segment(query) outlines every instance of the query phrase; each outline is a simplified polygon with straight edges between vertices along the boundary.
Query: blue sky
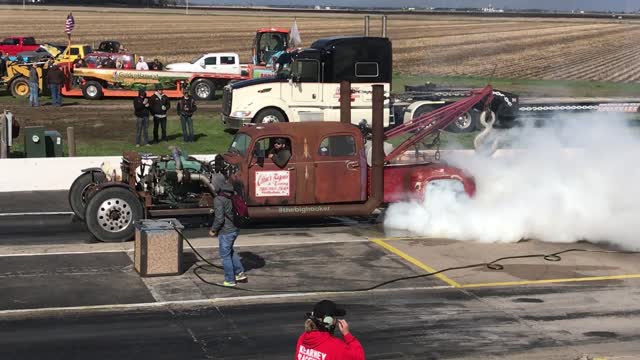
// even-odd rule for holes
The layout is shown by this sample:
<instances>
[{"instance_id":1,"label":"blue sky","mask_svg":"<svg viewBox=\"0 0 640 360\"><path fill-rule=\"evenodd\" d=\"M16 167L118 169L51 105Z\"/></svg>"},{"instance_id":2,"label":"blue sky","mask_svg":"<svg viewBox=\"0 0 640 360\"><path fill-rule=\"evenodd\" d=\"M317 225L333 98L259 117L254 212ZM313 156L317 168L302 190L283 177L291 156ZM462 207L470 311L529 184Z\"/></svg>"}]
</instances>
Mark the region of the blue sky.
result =
<instances>
[{"instance_id":1,"label":"blue sky","mask_svg":"<svg viewBox=\"0 0 640 360\"><path fill-rule=\"evenodd\" d=\"M637 11L640 7L640 0L538 0L534 1L530 0L396 0L392 1L386 0L221 0L217 1L211 0L191 0L192 3L221 4L284 5L293 5L291 4L310 6L317 5L356 6L388 6L392 4L399 7L407 6L426 7L483 7L487 6L491 3L495 7L507 7L515 9L530 8L535 8L565 10L579 9L586 10Z\"/></svg>"}]
</instances>

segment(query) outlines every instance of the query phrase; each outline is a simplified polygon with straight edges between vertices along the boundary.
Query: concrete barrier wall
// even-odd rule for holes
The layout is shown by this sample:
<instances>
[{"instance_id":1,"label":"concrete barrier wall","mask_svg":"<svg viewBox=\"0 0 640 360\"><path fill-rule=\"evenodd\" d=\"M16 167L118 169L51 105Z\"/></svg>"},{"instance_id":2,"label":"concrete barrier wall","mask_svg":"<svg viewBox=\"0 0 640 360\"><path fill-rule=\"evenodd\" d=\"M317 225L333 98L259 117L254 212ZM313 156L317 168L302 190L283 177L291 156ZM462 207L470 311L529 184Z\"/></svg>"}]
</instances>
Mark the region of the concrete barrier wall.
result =
<instances>
[{"instance_id":1,"label":"concrete barrier wall","mask_svg":"<svg viewBox=\"0 0 640 360\"><path fill-rule=\"evenodd\" d=\"M105 157L39 158L13 159L4 159L0 160L0 192L30 191L53 190L67 190L75 179L81 174L81 170L85 168L96 167L100 167L103 162L109 162L114 166L119 166L121 160L121 156L107 156ZM215 155L194 155L195 158L206 161L211 161Z\"/></svg>"},{"instance_id":2,"label":"concrete barrier wall","mask_svg":"<svg viewBox=\"0 0 640 360\"><path fill-rule=\"evenodd\" d=\"M84 157L62 158L39 158L17 159L0 159L0 192L52 190L67 190L75 179L80 175L83 168L100 167L103 162L109 162L114 166L119 166L121 159L119 155L109 157ZM466 155L470 156L474 154L474 150L443 150L441 153L442 159L446 160L447 155ZM516 155L524 150L499 149L493 154L494 158ZM192 155L196 158L205 161L212 161L215 155L209 154L205 155ZM564 153L573 154L575 149L566 149ZM434 151L424 151L429 155Z\"/></svg>"}]
</instances>

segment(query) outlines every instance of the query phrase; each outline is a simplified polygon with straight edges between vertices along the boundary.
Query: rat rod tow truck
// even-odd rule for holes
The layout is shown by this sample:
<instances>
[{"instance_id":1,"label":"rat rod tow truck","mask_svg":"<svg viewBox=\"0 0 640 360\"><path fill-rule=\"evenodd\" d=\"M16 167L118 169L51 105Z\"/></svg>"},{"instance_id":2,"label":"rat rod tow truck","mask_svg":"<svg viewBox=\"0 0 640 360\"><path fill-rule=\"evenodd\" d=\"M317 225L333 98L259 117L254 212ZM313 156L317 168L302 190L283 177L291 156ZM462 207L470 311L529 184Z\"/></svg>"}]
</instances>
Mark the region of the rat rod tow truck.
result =
<instances>
[{"instance_id":1,"label":"rat rod tow truck","mask_svg":"<svg viewBox=\"0 0 640 360\"><path fill-rule=\"evenodd\" d=\"M420 145L438 144L439 132L472 107L482 105L487 115L493 95L491 86L473 91L471 96L419 117L384 133L383 125L384 85L373 85L372 129L365 124L358 126L351 123L351 103L348 91L343 91L340 102L342 117L340 122L273 123L243 126L236 134L229 148L223 155L228 174L228 179L247 204L249 219L342 216L367 216L389 203L422 198L430 182L455 181L461 191L471 196L475 193L475 182L464 171L441 162L427 158ZM107 242L127 241L133 238L136 223L139 219L154 217L176 217L194 215L210 215L216 191L213 184L215 168L212 164L189 157L174 148L171 155L145 159L136 152L125 153L119 169L85 169L72 185L69 194L70 204L77 216L84 219L88 229L97 239ZM282 169L265 156L277 137L286 139L292 154L287 164ZM385 154L385 141L400 135L409 136L401 145ZM426 136L434 136L432 144L425 143ZM351 84L345 82L340 85L349 90Z\"/></svg>"}]
</instances>

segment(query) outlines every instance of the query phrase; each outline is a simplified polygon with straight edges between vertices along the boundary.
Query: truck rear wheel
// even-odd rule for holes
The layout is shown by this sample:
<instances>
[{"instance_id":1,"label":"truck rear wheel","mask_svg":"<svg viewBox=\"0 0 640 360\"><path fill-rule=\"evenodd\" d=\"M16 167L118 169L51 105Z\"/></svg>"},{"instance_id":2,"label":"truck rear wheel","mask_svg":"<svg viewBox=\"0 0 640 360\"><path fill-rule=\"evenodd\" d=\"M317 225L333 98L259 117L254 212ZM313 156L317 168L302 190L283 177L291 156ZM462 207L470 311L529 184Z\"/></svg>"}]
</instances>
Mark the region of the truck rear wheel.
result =
<instances>
[{"instance_id":1,"label":"truck rear wheel","mask_svg":"<svg viewBox=\"0 0 640 360\"><path fill-rule=\"evenodd\" d=\"M22 77L15 79L11 84L11 90L12 96L19 98L24 98L29 96L30 89L29 88L29 84L28 80L24 77Z\"/></svg>"},{"instance_id":2,"label":"truck rear wheel","mask_svg":"<svg viewBox=\"0 0 640 360\"><path fill-rule=\"evenodd\" d=\"M79 219L84 220L85 216L86 205L89 199L89 195L95 186L107 179L104 173L95 171L96 172L86 172L79 176L72 184L69 190L69 203L73 211Z\"/></svg>"},{"instance_id":3,"label":"truck rear wheel","mask_svg":"<svg viewBox=\"0 0 640 360\"><path fill-rule=\"evenodd\" d=\"M84 85L82 89L83 97L89 100L100 100L103 96L103 86L99 82L95 81L87 81Z\"/></svg>"},{"instance_id":4,"label":"truck rear wheel","mask_svg":"<svg viewBox=\"0 0 640 360\"><path fill-rule=\"evenodd\" d=\"M215 90L216 88L214 82L208 79L198 79L191 84L192 90L192 96L197 100L209 100L213 98L215 94Z\"/></svg>"},{"instance_id":5,"label":"truck rear wheel","mask_svg":"<svg viewBox=\"0 0 640 360\"><path fill-rule=\"evenodd\" d=\"M100 191L91 197L86 207L85 220L88 230L99 240L103 242L123 242L131 240L134 236L135 232L135 222L143 218L143 209L140 201L135 194L126 188L118 187L111 187Z\"/></svg>"},{"instance_id":6,"label":"truck rear wheel","mask_svg":"<svg viewBox=\"0 0 640 360\"><path fill-rule=\"evenodd\" d=\"M462 115L446 128L446 130L455 133L468 133L477 130L480 112L474 109L471 109Z\"/></svg>"},{"instance_id":7,"label":"truck rear wheel","mask_svg":"<svg viewBox=\"0 0 640 360\"><path fill-rule=\"evenodd\" d=\"M288 122L285 116L280 110L272 108L268 108L270 109L265 109L258 112L258 114L254 117L253 122L256 123L267 123Z\"/></svg>"}]
</instances>

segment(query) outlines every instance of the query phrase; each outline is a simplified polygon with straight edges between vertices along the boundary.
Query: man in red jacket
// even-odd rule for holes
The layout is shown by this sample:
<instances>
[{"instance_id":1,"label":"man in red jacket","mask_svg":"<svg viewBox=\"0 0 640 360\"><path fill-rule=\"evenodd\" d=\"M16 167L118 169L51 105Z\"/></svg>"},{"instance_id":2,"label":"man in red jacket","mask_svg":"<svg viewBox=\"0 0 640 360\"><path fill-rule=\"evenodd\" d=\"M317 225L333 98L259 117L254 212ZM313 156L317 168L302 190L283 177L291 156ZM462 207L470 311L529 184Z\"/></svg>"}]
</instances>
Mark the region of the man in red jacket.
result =
<instances>
[{"instance_id":1,"label":"man in red jacket","mask_svg":"<svg viewBox=\"0 0 640 360\"><path fill-rule=\"evenodd\" d=\"M336 319L337 316L344 316L347 311L337 308L335 303L329 300L322 300L315 305L312 313L307 313L307 319L305 322L305 331L299 338L296 347L296 355L295 360L365 360L364 351L359 341L350 333L348 323L342 319ZM342 334L344 340L331 336L336 327L336 325Z\"/></svg>"}]
</instances>

